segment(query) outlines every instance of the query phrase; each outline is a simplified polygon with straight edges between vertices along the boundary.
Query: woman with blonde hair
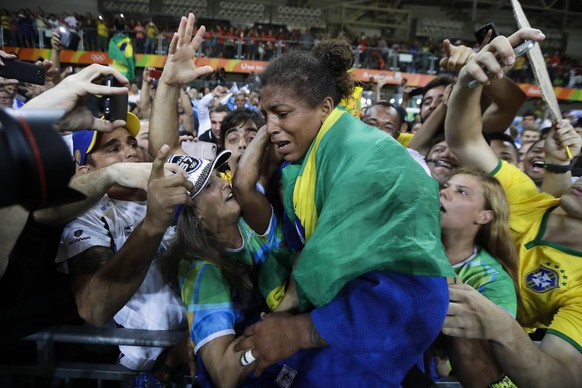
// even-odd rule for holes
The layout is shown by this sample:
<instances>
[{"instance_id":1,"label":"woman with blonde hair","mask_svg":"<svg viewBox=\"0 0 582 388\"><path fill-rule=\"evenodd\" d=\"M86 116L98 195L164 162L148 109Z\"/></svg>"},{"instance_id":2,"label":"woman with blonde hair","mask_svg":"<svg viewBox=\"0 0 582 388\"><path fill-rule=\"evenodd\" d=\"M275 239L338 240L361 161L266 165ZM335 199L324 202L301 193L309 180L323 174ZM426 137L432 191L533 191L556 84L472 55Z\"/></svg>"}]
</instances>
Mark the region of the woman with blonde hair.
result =
<instances>
[{"instance_id":1,"label":"woman with blonde hair","mask_svg":"<svg viewBox=\"0 0 582 388\"><path fill-rule=\"evenodd\" d=\"M517 254L509 227L509 206L503 187L496 179L478 170L464 168L457 170L440 191L442 240L449 259L459 280L471 286L515 318L518 304L517 289L514 279L517 279ZM497 365L490 351L488 341L482 341L451 337L448 342L448 351L454 371L461 383L466 387L483 387L504 379L503 373Z\"/></svg>"}]
</instances>

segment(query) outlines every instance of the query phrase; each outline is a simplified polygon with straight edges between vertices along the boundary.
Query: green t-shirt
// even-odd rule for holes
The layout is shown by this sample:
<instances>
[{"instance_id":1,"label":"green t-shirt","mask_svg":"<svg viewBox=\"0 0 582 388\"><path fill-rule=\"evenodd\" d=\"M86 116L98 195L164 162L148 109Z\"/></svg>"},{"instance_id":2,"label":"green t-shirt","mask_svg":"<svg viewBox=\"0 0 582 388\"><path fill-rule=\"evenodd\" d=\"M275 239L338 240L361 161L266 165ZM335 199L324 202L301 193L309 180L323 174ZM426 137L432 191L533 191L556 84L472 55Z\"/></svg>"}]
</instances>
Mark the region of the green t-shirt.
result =
<instances>
[{"instance_id":1,"label":"green t-shirt","mask_svg":"<svg viewBox=\"0 0 582 388\"><path fill-rule=\"evenodd\" d=\"M499 262L494 258L483 248L475 248L475 252L472 256L460 263L453 265L456 274L463 282L469 285L478 291L488 299L511 314L515 318L517 311L517 301L514 284L512 279Z\"/></svg>"}]
</instances>

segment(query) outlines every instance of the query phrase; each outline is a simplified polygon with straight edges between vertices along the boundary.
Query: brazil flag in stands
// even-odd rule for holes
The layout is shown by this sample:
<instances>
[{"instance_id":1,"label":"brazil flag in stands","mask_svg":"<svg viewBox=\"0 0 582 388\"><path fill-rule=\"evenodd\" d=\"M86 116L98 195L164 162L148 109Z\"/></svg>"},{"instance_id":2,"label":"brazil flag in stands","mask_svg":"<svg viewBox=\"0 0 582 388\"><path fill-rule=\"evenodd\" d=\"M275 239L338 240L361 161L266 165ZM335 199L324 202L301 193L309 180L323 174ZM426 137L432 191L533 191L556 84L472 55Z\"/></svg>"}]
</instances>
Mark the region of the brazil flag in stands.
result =
<instances>
[{"instance_id":1,"label":"brazil flag in stands","mask_svg":"<svg viewBox=\"0 0 582 388\"><path fill-rule=\"evenodd\" d=\"M131 81L135 79L135 58L133 49L130 38L124 34L118 33L111 38L109 43L108 54L113 61L112 67L121 72L127 79Z\"/></svg>"},{"instance_id":2,"label":"brazil flag in stands","mask_svg":"<svg viewBox=\"0 0 582 388\"><path fill-rule=\"evenodd\" d=\"M438 276L455 276L443 248L440 236L440 206L437 182L424 171L409 155L406 149L389 135L365 124L341 108L336 108L326 119L303 160L291 164L283 170L284 202L286 214L299 232L305 244L292 274L296 281L302 310L327 305L348 281L372 271L385 271L413 275Z\"/></svg>"}]
</instances>

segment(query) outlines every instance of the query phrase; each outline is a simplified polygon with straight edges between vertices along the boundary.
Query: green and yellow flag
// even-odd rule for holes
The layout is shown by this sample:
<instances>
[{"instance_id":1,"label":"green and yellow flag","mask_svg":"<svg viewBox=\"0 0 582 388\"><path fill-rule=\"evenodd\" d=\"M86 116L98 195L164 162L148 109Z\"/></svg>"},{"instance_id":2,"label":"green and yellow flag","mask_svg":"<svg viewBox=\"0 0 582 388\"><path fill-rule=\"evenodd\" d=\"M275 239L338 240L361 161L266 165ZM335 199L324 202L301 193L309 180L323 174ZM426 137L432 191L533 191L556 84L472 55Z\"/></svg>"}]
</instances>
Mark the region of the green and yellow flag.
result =
<instances>
[{"instance_id":1,"label":"green and yellow flag","mask_svg":"<svg viewBox=\"0 0 582 388\"><path fill-rule=\"evenodd\" d=\"M119 71L127 78L131 81L135 79L135 58L133 49L130 38L123 34L116 34L109 40L108 55L113 61L112 67Z\"/></svg>"},{"instance_id":2,"label":"green and yellow flag","mask_svg":"<svg viewBox=\"0 0 582 388\"><path fill-rule=\"evenodd\" d=\"M302 311L329 303L348 281L369 272L380 270L415 275L440 276L454 276L454 272L447 258L441 242L438 185L409 155L406 149L385 133L368 126L342 109L336 108L326 120L304 159L283 169L284 199L286 212L290 219L304 229L306 244L291 275L296 279Z\"/></svg>"}]
</instances>

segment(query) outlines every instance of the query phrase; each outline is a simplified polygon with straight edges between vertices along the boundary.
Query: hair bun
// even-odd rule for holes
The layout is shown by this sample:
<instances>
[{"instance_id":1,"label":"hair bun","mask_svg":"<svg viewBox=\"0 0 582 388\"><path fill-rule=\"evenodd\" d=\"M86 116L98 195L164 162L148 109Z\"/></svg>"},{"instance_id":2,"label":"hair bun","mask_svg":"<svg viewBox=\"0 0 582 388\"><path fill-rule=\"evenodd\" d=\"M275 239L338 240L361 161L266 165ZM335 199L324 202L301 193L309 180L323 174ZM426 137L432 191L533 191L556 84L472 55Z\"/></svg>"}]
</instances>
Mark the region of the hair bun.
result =
<instances>
[{"instance_id":1,"label":"hair bun","mask_svg":"<svg viewBox=\"0 0 582 388\"><path fill-rule=\"evenodd\" d=\"M344 39L338 38L326 39L312 49L312 54L318 59L335 74L339 76L350 70L353 65L355 57L354 52L349 42Z\"/></svg>"}]
</instances>

